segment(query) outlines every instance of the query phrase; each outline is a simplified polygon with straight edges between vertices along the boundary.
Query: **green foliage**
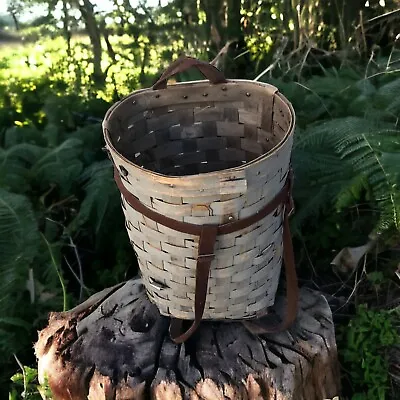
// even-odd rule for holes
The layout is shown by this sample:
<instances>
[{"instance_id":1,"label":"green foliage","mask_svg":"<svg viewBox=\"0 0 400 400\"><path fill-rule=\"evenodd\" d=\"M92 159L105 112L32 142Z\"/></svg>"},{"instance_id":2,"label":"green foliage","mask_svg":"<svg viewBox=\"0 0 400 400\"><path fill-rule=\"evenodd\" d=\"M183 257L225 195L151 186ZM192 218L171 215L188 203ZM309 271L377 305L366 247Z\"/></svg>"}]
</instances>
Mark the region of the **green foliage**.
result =
<instances>
[{"instance_id":1,"label":"green foliage","mask_svg":"<svg viewBox=\"0 0 400 400\"><path fill-rule=\"evenodd\" d=\"M22 372L15 373L11 378L12 383L13 382L11 391L9 394L9 400L17 400L21 398L29 400L40 400L44 398L51 399L52 397L51 391L47 384L42 385L38 384L38 374L36 369L26 366L21 366Z\"/></svg>"},{"instance_id":2,"label":"green foliage","mask_svg":"<svg viewBox=\"0 0 400 400\"><path fill-rule=\"evenodd\" d=\"M388 361L387 352L390 347L400 343L400 337L393 323L394 321L391 314L385 311L377 311L371 310L365 305L360 305L357 309L356 315L349 323L347 327L343 327L339 337L343 344L341 355L348 370L355 393L351 400L386 400L389 387Z\"/></svg>"},{"instance_id":3,"label":"green foliage","mask_svg":"<svg viewBox=\"0 0 400 400\"><path fill-rule=\"evenodd\" d=\"M82 296L82 289L87 293L123 279L128 268L136 263L125 232L118 192L113 181L111 164L102 151L103 141L100 123L88 123L85 116L91 108L95 116L102 115L109 104L99 99L86 100L78 96L57 96L49 88L40 110L46 121L40 128L32 115L21 125L5 126L1 139L0 156L0 257L0 350L4 356L0 362L0 369L7 372L13 352L20 356L23 349L31 348L31 344L36 338L35 330L40 329L46 322L48 311L60 311L76 304ZM27 93L14 88L14 105ZM25 360L31 362L33 355Z\"/></svg>"},{"instance_id":4,"label":"green foliage","mask_svg":"<svg viewBox=\"0 0 400 400\"><path fill-rule=\"evenodd\" d=\"M353 205L362 197L364 192L379 216L376 226L376 232L381 233L392 228L400 231L400 199L398 167L400 160L400 153L395 144L400 134L394 125L382 122L376 123L372 120L355 117L334 118L327 122L319 123L309 128L298 140L296 146L300 151L295 153L296 165L300 178L306 174L312 188L316 191L322 186L328 186L331 200L337 209L341 210ZM315 193L312 210L308 207L302 210L303 214L309 212L320 209L317 198L321 196L321 203L327 200L319 193ZM299 189L309 187L299 182Z\"/></svg>"},{"instance_id":5,"label":"green foliage","mask_svg":"<svg viewBox=\"0 0 400 400\"><path fill-rule=\"evenodd\" d=\"M0 251L2 255L0 263L0 290L1 294L0 301L0 315L15 315L16 300L24 290L25 283L28 278L28 270L32 265L33 261L38 255L38 244L40 240L36 219L29 200L24 196L8 192L0 188Z\"/></svg>"},{"instance_id":6,"label":"green foliage","mask_svg":"<svg viewBox=\"0 0 400 400\"><path fill-rule=\"evenodd\" d=\"M338 70L334 68L325 70L323 75L315 76L302 83L271 80L291 101L296 111L297 127L293 152L293 162L295 174L294 192L296 207L296 212L292 220L294 231L301 235L306 243L312 259L320 259L320 249L332 248L333 242L336 250L349 245L356 245L365 241L369 233L377 234L389 240L400 232L400 196L399 183L400 148L399 143L400 131L396 114L391 111L397 108L398 100L394 93L400 84L400 79L395 74L379 73L373 78L366 78L363 71L347 67ZM352 233L344 237L343 229Z\"/></svg>"},{"instance_id":7,"label":"green foliage","mask_svg":"<svg viewBox=\"0 0 400 400\"><path fill-rule=\"evenodd\" d=\"M90 165L79 178L83 184L83 188L85 192L85 196L80 206L79 212L75 218L71 223L69 228L72 232L83 226L90 220L93 224L93 229L96 236L100 235L102 230L104 231L107 229L104 224L107 212L111 215L115 212L117 207L120 207L119 196L117 191L115 191L115 184L113 178L113 174L109 160L103 160Z\"/></svg>"}]
</instances>

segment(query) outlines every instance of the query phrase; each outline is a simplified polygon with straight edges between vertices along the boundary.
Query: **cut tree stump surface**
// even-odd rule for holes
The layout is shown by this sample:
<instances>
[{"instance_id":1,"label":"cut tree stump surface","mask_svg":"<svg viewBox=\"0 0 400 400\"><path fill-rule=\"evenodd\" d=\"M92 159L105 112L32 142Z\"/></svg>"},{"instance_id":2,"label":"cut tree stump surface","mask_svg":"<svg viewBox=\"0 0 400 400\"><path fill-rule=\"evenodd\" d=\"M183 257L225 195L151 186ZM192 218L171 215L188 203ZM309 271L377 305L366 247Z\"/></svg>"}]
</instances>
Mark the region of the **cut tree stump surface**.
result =
<instances>
[{"instance_id":1,"label":"cut tree stump surface","mask_svg":"<svg viewBox=\"0 0 400 400\"><path fill-rule=\"evenodd\" d=\"M139 278L96 293L85 302L68 312L51 314L48 326L39 333L39 339L35 346L40 380L46 377L55 400L147 399L167 400L190 399L222 400L231 399L318 400L331 399L339 394L339 372L332 316L328 303L320 293L304 289L300 293L300 307L296 323L287 332L254 336L239 322L204 322L196 333L184 344L176 345L170 339L168 333L169 319L160 315L157 309L148 299ZM283 302L282 298L278 298L275 309L281 311Z\"/></svg>"}]
</instances>

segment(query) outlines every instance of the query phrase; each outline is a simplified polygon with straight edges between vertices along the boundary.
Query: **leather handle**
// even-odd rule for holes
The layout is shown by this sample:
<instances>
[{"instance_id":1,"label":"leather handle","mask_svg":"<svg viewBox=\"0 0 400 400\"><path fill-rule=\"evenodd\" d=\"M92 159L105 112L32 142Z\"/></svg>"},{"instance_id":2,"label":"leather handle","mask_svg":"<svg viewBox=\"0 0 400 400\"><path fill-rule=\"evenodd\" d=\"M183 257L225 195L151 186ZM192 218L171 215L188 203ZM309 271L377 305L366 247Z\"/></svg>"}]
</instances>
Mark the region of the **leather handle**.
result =
<instances>
[{"instance_id":1,"label":"leather handle","mask_svg":"<svg viewBox=\"0 0 400 400\"><path fill-rule=\"evenodd\" d=\"M214 66L209 63L190 57L185 56L181 56L170 65L163 73L160 77L154 84L152 87L153 90L163 89L167 89L167 83L168 79L174 75L187 70L192 67L196 67L204 76L206 78L213 84L223 83L227 82L222 72Z\"/></svg>"}]
</instances>

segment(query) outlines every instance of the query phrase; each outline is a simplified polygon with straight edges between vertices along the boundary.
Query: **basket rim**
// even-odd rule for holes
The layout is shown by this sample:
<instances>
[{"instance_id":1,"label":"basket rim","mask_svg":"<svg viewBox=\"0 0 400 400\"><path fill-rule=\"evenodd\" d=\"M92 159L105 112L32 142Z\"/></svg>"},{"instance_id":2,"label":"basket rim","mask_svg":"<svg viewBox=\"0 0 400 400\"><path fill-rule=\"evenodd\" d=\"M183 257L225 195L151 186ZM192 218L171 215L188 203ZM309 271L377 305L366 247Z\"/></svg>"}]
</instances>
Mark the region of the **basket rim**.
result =
<instances>
[{"instance_id":1,"label":"basket rim","mask_svg":"<svg viewBox=\"0 0 400 400\"><path fill-rule=\"evenodd\" d=\"M255 164L257 164L272 156L285 144L289 137L294 132L296 120L296 115L293 106L289 100L281 93L277 87L268 83L242 79L228 79L223 83L215 85L206 80L200 80L175 83L167 86L170 88L178 86L183 87L189 87L198 85L203 87L205 83L209 86L236 84L248 84L255 85L271 89L276 96L280 97L283 102L288 106L291 117L290 125L282 139L271 149L267 152L250 161L238 166L215 171L195 174L181 175L166 175L140 166L128 159L116 149L112 142L107 124L108 119L112 116L113 112L123 104L131 100L135 96L148 92L164 92L169 88L154 90L151 88L145 88L134 91L115 103L108 109L102 122L103 137L107 145L111 151L118 155L119 158L130 166L138 170L156 178L167 178L172 181L180 181L187 180L188 177L206 177L219 176L222 172L227 173L242 172Z\"/></svg>"}]
</instances>

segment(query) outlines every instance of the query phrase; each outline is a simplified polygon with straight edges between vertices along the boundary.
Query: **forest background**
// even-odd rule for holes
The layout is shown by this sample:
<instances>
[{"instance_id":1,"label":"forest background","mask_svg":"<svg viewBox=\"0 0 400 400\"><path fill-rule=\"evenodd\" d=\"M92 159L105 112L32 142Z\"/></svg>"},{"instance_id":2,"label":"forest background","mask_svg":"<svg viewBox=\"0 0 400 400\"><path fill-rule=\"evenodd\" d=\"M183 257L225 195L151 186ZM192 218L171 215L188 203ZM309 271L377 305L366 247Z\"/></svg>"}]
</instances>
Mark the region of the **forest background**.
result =
<instances>
[{"instance_id":1,"label":"forest background","mask_svg":"<svg viewBox=\"0 0 400 400\"><path fill-rule=\"evenodd\" d=\"M39 398L33 349L38 330L45 326L49 312L69 309L95 292L137 275L137 264L126 233L118 192L113 182L111 164L103 150L101 120L110 105L133 90L150 86L169 63L182 54L215 61L228 78L253 79L274 84L293 103L297 118L293 160L295 175L294 196L296 212L291 221L300 284L324 292L332 308L336 328L344 397L355 400L397 399L400 392L400 124L400 0L172 0L168 1L112 0L7 0L0 4L0 353L0 399ZM182 81L200 78L196 72L190 71L175 78Z\"/></svg>"}]
</instances>

